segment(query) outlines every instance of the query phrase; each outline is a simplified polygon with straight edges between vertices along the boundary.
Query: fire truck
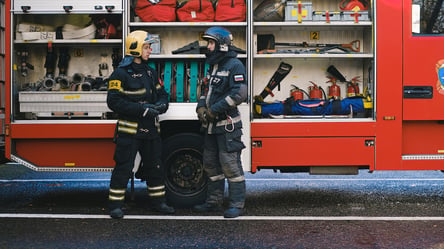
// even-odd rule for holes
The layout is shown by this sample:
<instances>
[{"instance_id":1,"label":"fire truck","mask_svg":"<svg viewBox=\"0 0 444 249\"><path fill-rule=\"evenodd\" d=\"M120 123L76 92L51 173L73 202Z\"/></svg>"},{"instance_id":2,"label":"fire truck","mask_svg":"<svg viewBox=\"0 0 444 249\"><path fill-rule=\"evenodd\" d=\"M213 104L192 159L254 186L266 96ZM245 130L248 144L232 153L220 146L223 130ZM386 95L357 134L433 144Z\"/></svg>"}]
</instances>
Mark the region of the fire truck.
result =
<instances>
[{"instance_id":1,"label":"fire truck","mask_svg":"<svg viewBox=\"0 0 444 249\"><path fill-rule=\"evenodd\" d=\"M170 96L169 110L159 117L159 127L163 141L163 157L169 199L178 205L190 205L204 199L206 184L202 163L203 137L195 110L206 76L205 47L200 35L210 26L227 27L233 33L233 43L247 69L249 99L239 106L243 123L243 140L246 146L242 153L243 170L253 173L267 169L279 172L303 172L313 174L358 174L359 170L444 170L444 9L442 0L220 0L212 2L210 10L202 16L203 8L184 8L196 1L203 7L209 0L168 1L124 0L1 0L0 4L1 16L1 102L4 151L6 158L37 171L111 171L113 167L114 137L116 118L106 105L107 78L122 58L127 34L135 30L145 30L158 37L159 41L154 47L148 63L156 69ZM170 20L159 19L168 13L174 13ZM221 10L222 6L234 8Z\"/></svg>"}]
</instances>

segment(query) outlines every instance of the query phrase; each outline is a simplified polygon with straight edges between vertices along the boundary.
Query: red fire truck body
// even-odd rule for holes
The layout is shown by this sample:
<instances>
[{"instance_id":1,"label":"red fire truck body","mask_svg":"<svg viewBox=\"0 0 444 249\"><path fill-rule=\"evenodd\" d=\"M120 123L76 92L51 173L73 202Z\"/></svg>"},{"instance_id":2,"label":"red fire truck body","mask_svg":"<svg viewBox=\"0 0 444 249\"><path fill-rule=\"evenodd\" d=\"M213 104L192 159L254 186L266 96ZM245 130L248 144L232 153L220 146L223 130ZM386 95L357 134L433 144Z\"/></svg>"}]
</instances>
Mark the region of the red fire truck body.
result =
<instances>
[{"instance_id":1,"label":"red fire truck body","mask_svg":"<svg viewBox=\"0 0 444 249\"><path fill-rule=\"evenodd\" d=\"M383 0L367 1L369 21L324 24L284 20L278 25L254 20L253 11L260 1L248 1L246 21L237 26L233 24L211 22L198 25L191 23L182 26L198 33L213 25L228 26L240 34L243 43L239 46L246 50L245 61L251 97L241 108L244 122L244 141L248 147L243 152L244 169L253 172L264 169L277 169L283 172L309 172L313 174L353 174L364 168L370 171L381 170L444 170L444 91L441 87L444 63L444 34L435 31L429 32L423 31L423 6L411 0ZM20 59L16 54L23 49L37 49L45 51L47 42L19 42L17 36L17 25L29 15L52 16L52 12L42 14L36 1L14 0L4 2L4 78L4 109L5 157L36 170L55 171L108 171L113 168L114 134L116 120L111 118L76 118L75 112L56 117L54 111L49 119L38 115L31 118L23 118L16 114L21 112L17 92L16 82L20 76ZM361 80L372 89L370 97L372 108L369 114L363 118L338 118L332 117L300 118L295 117L273 118L257 117L253 115L254 97L265 86L275 69L274 65L267 68L261 64L272 64L265 60L273 62L285 61L293 65L292 73L280 84L284 89L287 81L308 77L311 71L304 70L308 60L315 60L323 69L336 60L344 67L360 64L359 69ZM164 156L169 182L169 190L180 197L191 198L200 193L205 184L201 162L201 146L202 136L194 109L196 105L193 101L171 102L169 110L161 119L160 125L163 139L168 144L164 149ZM277 37L281 29L288 29L290 33L297 29L329 35L330 30L354 33L356 28L367 55L341 55L331 54L327 55L311 54L300 57L261 55L255 50L257 34L274 33ZM121 15L122 35L116 43L118 47L123 48L122 38L128 32L137 28L159 31L163 35L161 28L171 29L180 22L151 24L137 27L129 12L131 1L122 1L111 13ZM83 97L79 93L70 92L63 95L64 101ZM264 100L280 101L289 96L281 89L274 98ZM73 15L76 11L74 2L72 11L60 11L59 15ZM166 58L153 55L150 60L162 62ZM312 7L321 6L321 0L313 0ZM36 54L33 59L42 62L45 58ZM91 38L84 46L89 46L97 41ZM168 48L167 39L162 40L162 47ZM203 61L205 57L190 57L190 59ZM185 185L186 179L193 179L194 183ZM354 77L352 69L346 78ZM97 5L106 5L105 1L98 1ZM323 74L317 81L326 79ZM442 5L438 10L444 12ZM181 44L189 43L184 39ZM106 11L99 14L110 14Z\"/></svg>"}]
</instances>

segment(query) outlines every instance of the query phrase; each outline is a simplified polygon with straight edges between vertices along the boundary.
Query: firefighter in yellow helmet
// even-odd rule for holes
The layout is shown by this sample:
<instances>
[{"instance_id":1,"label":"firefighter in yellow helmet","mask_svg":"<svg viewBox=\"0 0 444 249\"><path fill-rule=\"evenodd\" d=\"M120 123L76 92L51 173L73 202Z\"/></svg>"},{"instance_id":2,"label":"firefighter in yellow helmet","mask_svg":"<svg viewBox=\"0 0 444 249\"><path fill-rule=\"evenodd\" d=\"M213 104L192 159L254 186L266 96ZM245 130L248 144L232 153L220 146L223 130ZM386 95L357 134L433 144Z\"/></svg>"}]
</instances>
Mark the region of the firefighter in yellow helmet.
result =
<instances>
[{"instance_id":1,"label":"firefighter in yellow helmet","mask_svg":"<svg viewBox=\"0 0 444 249\"><path fill-rule=\"evenodd\" d=\"M116 144L114 155L115 167L112 173L109 194L110 217L115 218L122 218L124 214L122 207L124 202L127 185L131 176L137 154L141 156L142 166L139 170L140 178L146 181L152 209L165 214L171 214L175 212L174 208L167 205L165 197L164 171L161 161L161 139L155 124L158 115L165 113L168 108L168 94L159 80L156 71L146 63L151 53L151 44L157 42L147 31L134 31L129 34L126 39L125 57L109 78L107 101L108 107L118 115L115 140Z\"/></svg>"}]
</instances>

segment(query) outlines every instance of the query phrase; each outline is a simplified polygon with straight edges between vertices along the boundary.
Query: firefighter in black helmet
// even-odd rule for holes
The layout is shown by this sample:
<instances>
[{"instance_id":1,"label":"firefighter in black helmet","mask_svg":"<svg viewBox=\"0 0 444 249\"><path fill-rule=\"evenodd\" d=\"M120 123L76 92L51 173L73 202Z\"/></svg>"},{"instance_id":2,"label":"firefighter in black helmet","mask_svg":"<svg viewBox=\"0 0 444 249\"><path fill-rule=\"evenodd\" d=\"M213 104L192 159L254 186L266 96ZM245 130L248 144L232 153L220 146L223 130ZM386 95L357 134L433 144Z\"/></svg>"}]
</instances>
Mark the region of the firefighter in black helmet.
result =
<instances>
[{"instance_id":1,"label":"firefighter in black helmet","mask_svg":"<svg viewBox=\"0 0 444 249\"><path fill-rule=\"evenodd\" d=\"M237 54L232 48L232 34L227 29L220 27L211 27L205 31L202 38L208 41L206 61L210 66L207 74L208 84L198 102L196 110L205 132L203 160L204 168L209 180L206 202L202 204L194 206L194 210L200 212L216 211L221 210L224 193L225 178L228 182L229 207L224 213L224 218L235 218L242 214L245 201L245 178L240 159L241 151L245 146L241 140L242 130L241 117L237 106L246 100L247 96L246 70L244 64L237 58Z\"/></svg>"},{"instance_id":2,"label":"firefighter in black helmet","mask_svg":"<svg viewBox=\"0 0 444 249\"><path fill-rule=\"evenodd\" d=\"M125 56L120 64L109 78L107 101L108 107L116 113L119 118L116 129L116 147L114 155L115 165L111 178L109 194L110 217L115 218L122 218L124 214L122 208L124 202L127 185L133 170L136 156L138 152L142 159L141 178L146 181L152 209L165 214L171 214L176 211L165 203L165 195L164 172L161 161L161 139L155 123L158 115L166 112L168 108L168 94L159 80L155 70L147 65L147 61L151 52L151 44L157 42L147 31L133 31L126 37L126 45Z\"/></svg>"}]
</instances>

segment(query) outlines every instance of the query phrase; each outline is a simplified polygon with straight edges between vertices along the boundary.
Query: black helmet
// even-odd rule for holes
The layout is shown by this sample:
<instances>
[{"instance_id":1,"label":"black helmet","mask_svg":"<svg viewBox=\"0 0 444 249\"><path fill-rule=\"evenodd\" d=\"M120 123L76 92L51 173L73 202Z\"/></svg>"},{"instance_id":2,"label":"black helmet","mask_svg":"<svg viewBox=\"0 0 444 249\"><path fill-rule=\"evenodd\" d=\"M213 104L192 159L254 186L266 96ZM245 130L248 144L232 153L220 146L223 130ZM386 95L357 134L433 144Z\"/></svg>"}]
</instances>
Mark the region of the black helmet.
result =
<instances>
[{"instance_id":1,"label":"black helmet","mask_svg":"<svg viewBox=\"0 0 444 249\"><path fill-rule=\"evenodd\" d=\"M210 27L212 28L208 28L202 36L202 38L206 40L211 39L215 41L216 43L216 49L223 52L227 52L232 44L232 40L233 40L231 32L226 29L222 27Z\"/></svg>"}]
</instances>

